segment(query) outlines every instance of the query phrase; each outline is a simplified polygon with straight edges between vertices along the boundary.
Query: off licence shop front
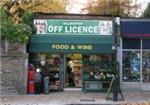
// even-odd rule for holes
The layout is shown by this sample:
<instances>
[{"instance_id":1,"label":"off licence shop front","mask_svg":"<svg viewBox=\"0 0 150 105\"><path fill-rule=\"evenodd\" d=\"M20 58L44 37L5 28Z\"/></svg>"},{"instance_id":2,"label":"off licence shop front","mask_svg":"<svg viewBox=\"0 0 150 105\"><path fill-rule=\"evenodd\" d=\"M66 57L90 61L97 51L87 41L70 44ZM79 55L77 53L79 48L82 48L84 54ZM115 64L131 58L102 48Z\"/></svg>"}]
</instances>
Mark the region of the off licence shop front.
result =
<instances>
[{"instance_id":1,"label":"off licence shop front","mask_svg":"<svg viewBox=\"0 0 150 105\"><path fill-rule=\"evenodd\" d=\"M37 29L37 33L31 36L29 47L29 62L35 65L35 67L39 66L41 61L46 61L49 66L50 74L50 83L49 87L50 91L59 91L63 90L67 88L80 88L85 91L107 91L111 80L114 73L115 67L113 63L115 60L115 52L113 48L114 44L113 27L113 22L112 18L101 18L93 20L92 21L93 17L88 18L90 19L85 18L79 20L79 16L74 19L67 19L63 17L59 18L55 18L51 17L51 18L36 17L34 20L34 24ZM73 68L74 80L75 85L70 87L68 81L67 66L69 61L68 58L72 60L73 64Z\"/></svg>"}]
</instances>

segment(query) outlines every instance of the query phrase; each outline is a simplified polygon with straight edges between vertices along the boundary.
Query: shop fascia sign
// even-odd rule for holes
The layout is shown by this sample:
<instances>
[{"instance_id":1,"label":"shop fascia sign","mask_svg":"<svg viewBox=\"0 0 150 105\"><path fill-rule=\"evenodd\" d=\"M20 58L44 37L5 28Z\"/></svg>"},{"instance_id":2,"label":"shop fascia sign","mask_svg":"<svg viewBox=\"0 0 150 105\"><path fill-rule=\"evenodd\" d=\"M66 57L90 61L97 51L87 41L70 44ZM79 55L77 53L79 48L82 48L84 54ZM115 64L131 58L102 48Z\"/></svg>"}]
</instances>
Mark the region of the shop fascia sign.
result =
<instances>
[{"instance_id":1,"label":"shop fascia sign","mask_svg":"<svg viewBox=\"0 0 150 105\"><path fill-rule=\"evenodd\" d=\"M57 35L112 35L113 31L113 24L112 20L66 20L50 19L46 19L48 20L42 19L34 19L34 25L37 29L37 30L36 34L40 34Z\"/></svg>"},{"instance_id":2,"label":"shop fascia sign","mask_svg":"<svg viewBox=\"0 0 150 105\"><path fill-rule=\"evenodd\" d=\"M50 47L54 50L80 50L89 51L93 50L93 45L85 45L71 44L73 45L67 44L52 44L52 47Z\"/></svg>"}]
</instances>

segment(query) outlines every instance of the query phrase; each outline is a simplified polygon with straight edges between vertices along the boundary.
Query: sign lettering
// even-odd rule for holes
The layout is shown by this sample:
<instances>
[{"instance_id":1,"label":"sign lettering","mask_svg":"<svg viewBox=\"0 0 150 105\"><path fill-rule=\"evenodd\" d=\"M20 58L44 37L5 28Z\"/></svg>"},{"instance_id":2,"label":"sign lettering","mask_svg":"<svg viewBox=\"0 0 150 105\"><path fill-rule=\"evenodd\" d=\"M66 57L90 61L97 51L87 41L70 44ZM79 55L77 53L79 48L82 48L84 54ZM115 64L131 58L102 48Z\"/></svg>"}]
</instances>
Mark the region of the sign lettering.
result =
<instances>
[{"instance_id":1,"label":"sign lettering","mask_svg":"<svg viewBox=\"0 0 150 105\"><path fill-rule=\"evenodd\" d=\"M44 34L55 35L53 34L60 35L112 35L113 30L112 32L113 27L112 24L112 20L59 20L55 19L55 20L50 19L44 20L46 19L35 19L34 21L34 25L37 29L37 34Z\"/></svg>"},{"instance_id":2,"label":"sign lettering","mask_svg":"<svg viewBox=\"0 0 150 105\"><path fill-rule=\"evenodd\" d=\"M52 44L51 48L57 50L90 50L94 49L92 47L94 46L90 45L75 45L61 44Z\"/></svg>"}]
</instances>

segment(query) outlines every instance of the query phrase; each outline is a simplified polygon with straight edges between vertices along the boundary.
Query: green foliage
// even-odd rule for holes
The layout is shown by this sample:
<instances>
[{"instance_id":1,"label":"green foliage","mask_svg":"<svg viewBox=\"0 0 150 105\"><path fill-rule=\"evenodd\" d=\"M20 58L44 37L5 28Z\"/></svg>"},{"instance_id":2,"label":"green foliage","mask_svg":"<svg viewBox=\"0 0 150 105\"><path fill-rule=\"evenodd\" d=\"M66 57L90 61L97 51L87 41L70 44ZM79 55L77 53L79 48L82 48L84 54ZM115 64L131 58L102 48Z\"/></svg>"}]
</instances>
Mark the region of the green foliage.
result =
<instances>
[{"instance_id":1,"label":"green foliage","mask_svg":"<svg viewBox=\"0 0 150 105\"><path fill-rule=\"evenodd\" d=\"M32 31L31 27L29 25L20 23L20 24L15 25L15 29L14 32L15 30L14 35L12 38L14 38L13 42L14 40L15 42L18 41L16 42L27 43L29 40L29 36L31 35Z\"/></svg>"},{"instance_id":2,"label":"green foliage","mask_svg":"<svg viewBox=\"0 0 150 105\"><path fill-rule=\"evenodd\" d=\"M8 41L15 42L27 43L30 35L36 33L36 28L33 26L32 21L33 17L32 13L36 12L53 13L66 13L66 5L68 4L68 0L28 0L30 1L22 0L1 0L0 3L0 14L1 20L0 24L1 36L5 37Z\"/></svg>"},{"instance_id":3,"label":"green foliage","mask_svg":"<svg viewBox=\"0 0 150 105\"><path fill-rule=\"evenodd\" d=\"M8 16L5 11L1 8L0 12L1 22L0 26L1 34L2 38L3 36L6 37L6 35L9 40L10 35L13 34L14 28L14 23L11 17Z\"/></svg>"},{"instance_id":4,"label":"green foliage","mask_svg":"<svg viewBox=\"0 0 150 105\"><path fill-rule=\"evenodd\" d=\"M8 41L13 42L17 42L24 43L24 44L28 42L29 41L29 37L32 33L32 30L31 25L32 19L29 19L31 18L27 16L29 15L24 15L23 18L23 22L21 23L15 23L12 18L12 17L7 14L5 10L1 9L0 13L1 15L0 14L1 20L0 28L1 32L1 36L7 39Z\"/></svg>"},{"instance_id":5,"label":"green foliage","mask_svg":"<svg viewBox=\"0 0 150 105\"><path fill-rule=\"evenodd\" d=\"M28 24L32 29L32 34L35 34L36 32L36 26L35 28L32 22L33 18L33 13L29 11L25 11L22 17L22 23L24 24Z\"/></svg>"},{"instance_id":6,"label":"green foliage","mask_svg":"<svg viewBox=\"0 0 150 105\"><path fill-rule=\"evenodd\" d=\"M32 12L26 11L25 11L22 17L22 23L27 24L31 26L32 26L32 21L33 17Z\"/></svg>"}]
</instances>

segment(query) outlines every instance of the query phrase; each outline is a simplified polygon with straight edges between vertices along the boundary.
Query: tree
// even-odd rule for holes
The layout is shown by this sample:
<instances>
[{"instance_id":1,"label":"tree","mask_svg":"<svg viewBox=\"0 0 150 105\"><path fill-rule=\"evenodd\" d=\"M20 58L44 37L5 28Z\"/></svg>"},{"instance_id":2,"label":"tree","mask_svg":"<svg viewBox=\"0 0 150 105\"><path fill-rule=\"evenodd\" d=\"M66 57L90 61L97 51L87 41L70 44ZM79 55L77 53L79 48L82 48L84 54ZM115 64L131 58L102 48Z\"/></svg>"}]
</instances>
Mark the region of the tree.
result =
<instances>
[{"instance_id":1,"label":"tree","mask_svg":"<svg viewBox=\"0 0 150 105\"><path fill-rule=\"evenodd\" d=\"M16 42L27 43L31 34L35 32L35 29L33 25L32 26L33 13L36 12L42 12L47 13L45 12L52 13L66 13L66 9L65 9L68 2L66 1L68 0L1 0L0 2L1 12L0 10L1 14L0 12L1 21L0 28L1 32L1 36L4 37L8 40L12 42Z\"/></svg>"},{"instance_id":2,"label":"tree","mask_svg":"<svg viewBox=\"0 0 150 105\"><path fill-rule=\"evenodd\" d=\"M25 11L36 12L51 13L64 13L68 12L66 10L66 5L68 4L68 0L2 0L1 2L0 0L0 5L5 11L9 16L13 17L13 20L14 18L16 22L21 22L21 18L23 14Z\"/></svg>"},{"instance_id":3,"label":"tree","mask_svg":"<svg viewBox=\"0 0 150 105\"><path fill-rule=\"evenodd\" d=\"M83 10L82 8L83 12L86 12L90 14L106 15L110 15L115 16L117 15L126 17L131 15L131 10L133 10L134 8L135 11L132 11L132 14L136 14L133 12L136 12L136 9L138 9L138 5L137 4L133 5L132 6L132 1L130 0L89 0L87 5Z\"/></svg>"},{"instance_id":4,"label":"tree","mask_svg":"<svg viewBox=\"0 0 150 105\"><path fill-rule=\"evenodd\" d=\"M2 7L0 12L1 16L0 14L1 19L1 23L0 28L1 32L1 36L5 38L11 42L14 42L27 43L29 39L30 34L31 36L32 31L31 26L28 24L27 24L24 22L16 24L15 23L13 19L11 19L13 18L7 15L7 14L3 9ZM24 18L25 18L25 15L21 16ZM26 13L25 11L24 15ZM25 19L22 20L25 21ZM27 16L26 18L28 18Z\"/></svg>"},{"instance_id":5,"label":"tree","mask_svg":"<svg viewBox=\"0 0 150 105\"><path fill-rule=\"evenodd\" d=\"M150 17L150 3L148 3L148 5L145 11L144 12L143 16L146 17Z\"/></svg>"}]
</instances>

